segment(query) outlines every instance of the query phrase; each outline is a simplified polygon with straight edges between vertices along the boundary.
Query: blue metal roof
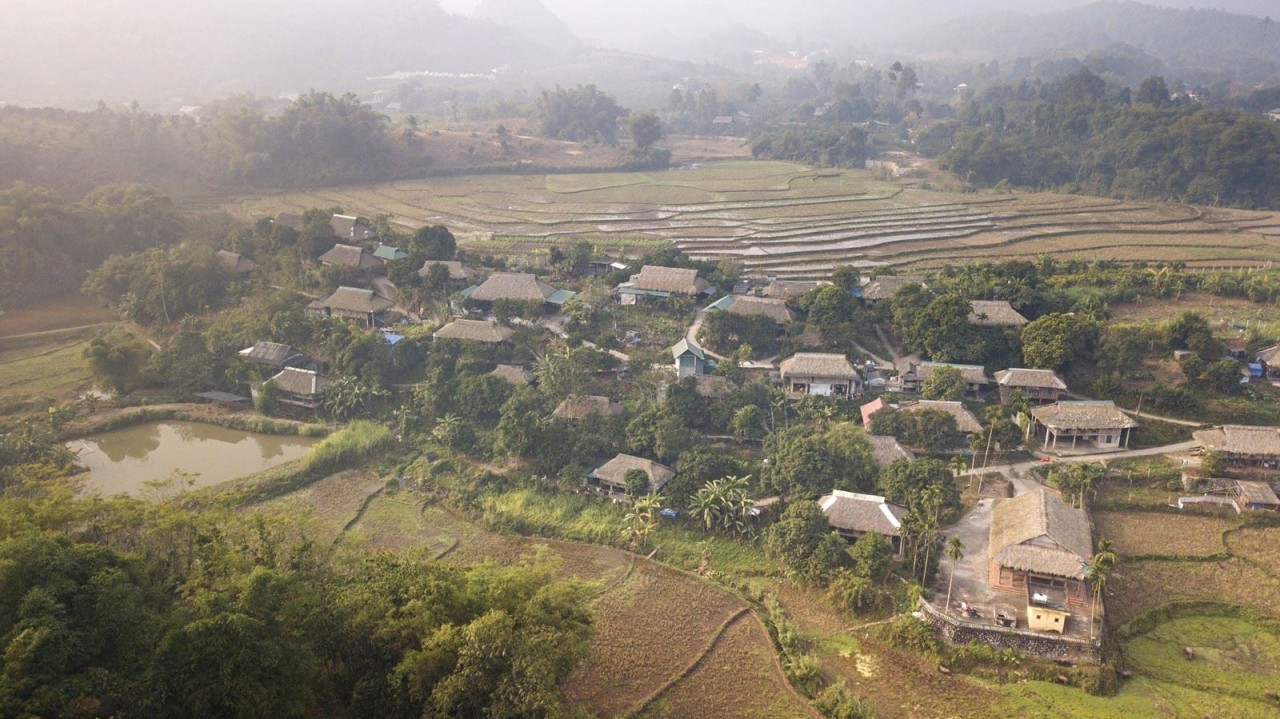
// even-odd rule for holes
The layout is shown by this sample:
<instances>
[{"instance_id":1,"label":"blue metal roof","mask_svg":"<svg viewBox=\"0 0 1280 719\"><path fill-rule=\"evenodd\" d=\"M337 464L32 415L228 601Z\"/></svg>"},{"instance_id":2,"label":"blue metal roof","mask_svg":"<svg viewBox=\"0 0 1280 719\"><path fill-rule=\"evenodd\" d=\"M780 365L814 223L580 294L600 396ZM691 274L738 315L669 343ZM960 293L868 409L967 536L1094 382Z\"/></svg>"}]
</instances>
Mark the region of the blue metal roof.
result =
<instances>
[{"instance_id":1,"label":"blue metal roof","mask_svg":"<svg viewBox=\"0 0 1280 719\"><path fill-rule=\"evenodd\" d=\"M558 305L562 305L570 299L576 296L576 292L568 290L557 290L546 298L546 302Z\"/></svg>"}]
</instances>

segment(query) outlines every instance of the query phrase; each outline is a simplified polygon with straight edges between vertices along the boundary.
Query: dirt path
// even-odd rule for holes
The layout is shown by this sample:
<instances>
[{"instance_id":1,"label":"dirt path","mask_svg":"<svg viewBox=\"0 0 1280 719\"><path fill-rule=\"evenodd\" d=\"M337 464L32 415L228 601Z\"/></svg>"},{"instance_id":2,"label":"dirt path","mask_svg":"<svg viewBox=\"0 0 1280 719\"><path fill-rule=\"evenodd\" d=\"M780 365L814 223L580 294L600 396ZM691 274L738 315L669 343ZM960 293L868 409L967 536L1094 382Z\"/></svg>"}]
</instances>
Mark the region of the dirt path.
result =
<instances>
[{"instance_id":1,"label":"dirt path","mask_svg":"<svg viewBox=\"0 0 1280 719\"><path fill-rule=\"evenodd\" d=\"M1119 459L1144 457L1185 452L1200 446L1199 442L1193 440L1185 442L1150 448L1098 454L1091 454L1062 457L1054 457L1053 462L1074 463L1087 463L1104 462ZM966 473L965 475L995 473L1021 473L1026 472L1045 463L1041 460L1011 464L997 465L984 468L979 468Z\"/></svg>"}]
</instances>

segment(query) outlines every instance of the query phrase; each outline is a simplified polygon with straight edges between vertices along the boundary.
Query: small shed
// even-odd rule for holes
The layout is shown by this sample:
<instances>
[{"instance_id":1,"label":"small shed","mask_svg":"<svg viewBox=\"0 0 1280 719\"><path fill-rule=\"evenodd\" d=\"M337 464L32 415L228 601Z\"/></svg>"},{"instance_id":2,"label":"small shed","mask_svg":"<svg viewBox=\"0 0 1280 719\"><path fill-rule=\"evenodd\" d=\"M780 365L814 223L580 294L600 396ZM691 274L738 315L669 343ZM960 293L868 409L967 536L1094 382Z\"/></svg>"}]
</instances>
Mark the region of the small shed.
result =
<instances>
[{"instance_id":1,"label":"small shed","mask_svg":"<svg viewBox=\"0 0 1280 719\"><path fill-rule=\"evenodd\" d=\"M616 416L626 414L625 406L607 397L590 395L571 395L561 402L552 413L555 418L578 421L594 416Z\"/></svg>"},{"instance_id":2,"label":"small shed","mask_svg":"<svg viewBox=\"0 0 1280 719\"><path fill-rule=\"evenodd\" d=\"M1280 510L1280 500L1268 482L1259 481L1235 480L1234 492L1238 506L1245 509L1275 511Z\"/></svg>"},{"instance_id":3,"label":"small shed","mask_svg":"<svg viewBox=\"0 0 1280 719\"><path fill-rule=\"evenodd\" d=\"M678 378L709 374L716 365L715 361L709 358L703 349L693 342L684 337L671 348L675 368Z\"/></svg>"}]
</instances>

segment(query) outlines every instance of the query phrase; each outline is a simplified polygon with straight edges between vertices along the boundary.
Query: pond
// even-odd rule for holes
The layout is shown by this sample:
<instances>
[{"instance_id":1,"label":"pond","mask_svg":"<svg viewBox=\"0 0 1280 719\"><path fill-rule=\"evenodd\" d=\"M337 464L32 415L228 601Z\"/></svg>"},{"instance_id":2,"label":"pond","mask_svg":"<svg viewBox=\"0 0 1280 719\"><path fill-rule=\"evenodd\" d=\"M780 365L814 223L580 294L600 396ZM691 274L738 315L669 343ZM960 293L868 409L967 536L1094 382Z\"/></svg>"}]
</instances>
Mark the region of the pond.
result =
<instances>
[{"instance_id":1,"label":"pond","mask_svg":"<svg viewBox=\"0 0 1280 719\"><path fill-rule=\"evenodd\" d=\"M191 487L205 487L254 473L302 457L319 439L286 435L265 435L195 422L167 421L148 423L103 433L70 442L68 446L89 470L83 481L83 491L109 495L125 493L137 496L147 495L147 482L166 479L176 471L191 474Z\"/></svg>"}]
</instances>

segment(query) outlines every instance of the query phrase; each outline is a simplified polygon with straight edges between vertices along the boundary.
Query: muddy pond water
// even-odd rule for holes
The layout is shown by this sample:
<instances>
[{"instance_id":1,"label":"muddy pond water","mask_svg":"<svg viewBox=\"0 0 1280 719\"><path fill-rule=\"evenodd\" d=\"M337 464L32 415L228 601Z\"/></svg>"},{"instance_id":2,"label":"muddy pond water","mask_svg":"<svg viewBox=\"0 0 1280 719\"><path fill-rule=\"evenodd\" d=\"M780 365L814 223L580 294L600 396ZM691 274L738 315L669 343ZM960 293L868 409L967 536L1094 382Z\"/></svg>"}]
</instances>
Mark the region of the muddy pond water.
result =
<instances>
[{"instance_id":1,"label":"muddy pond water","mask_svg":"<svg viewBox=\"0 0 1280 719\"><path fill-rule=\"evenodd\" d=\"M125 493L137 496L147 495L146 483L167 478L176 471L193 474L191 487L204 487L244 476L302 457L319 439L286 435L265 435L195 422L166 421L148 423L98 434L72 441L66 444L89 470L83 481L83 491L109 495Z\"/></svg>"}]
</instances>

